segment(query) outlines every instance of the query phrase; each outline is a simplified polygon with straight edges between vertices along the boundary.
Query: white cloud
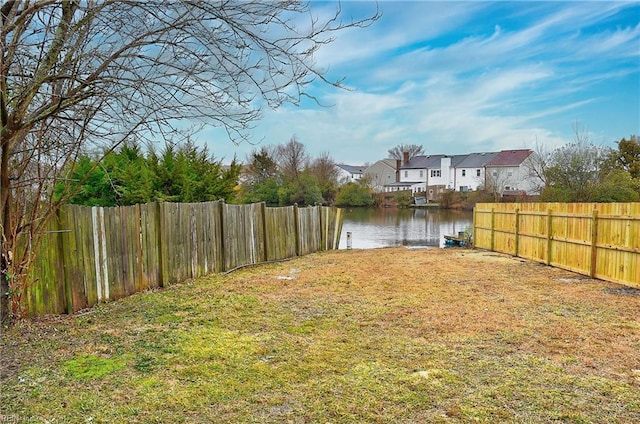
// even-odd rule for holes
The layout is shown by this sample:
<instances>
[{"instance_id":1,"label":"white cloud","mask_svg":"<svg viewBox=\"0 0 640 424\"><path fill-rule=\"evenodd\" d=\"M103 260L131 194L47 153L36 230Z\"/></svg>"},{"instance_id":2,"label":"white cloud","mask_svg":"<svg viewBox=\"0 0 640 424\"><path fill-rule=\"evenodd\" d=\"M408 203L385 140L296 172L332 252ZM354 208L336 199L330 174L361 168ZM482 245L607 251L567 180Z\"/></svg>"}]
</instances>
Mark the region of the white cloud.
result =
<instances>
[{"instance_id":1,"label":"white cloud","mask_svg":"<svg viewBox=\"0 0 640 424\"><path fill-rule=\"evenodd\" d=\"M355 91L338 91L324 87L313 92L330 108L304 107L265 111L263 121L257 123L253 139L270 144L284 143L295 133L313 155L328 151L337 161L355 164L374 161L385 157L388 149L400 143L421 143L429 153L459 153L529 147L537 140L552 148L568 142L571 136L571 123L583 116L599 116L593 110L614 106L617 98L635 93L607 92L607 100L595 89L613 81L634 81L638 88L640 57L640 24L616 23L617 14L631 7L638 11L638 4L617 2L580 3L544 2L537 3L433 2L382 2L383 19L369 29L340 32L335 42L320 50L315 60L323 67L331 67L331 74L348 76L347 84ZM621 129L607 127L607 122L590 123L597 133L607 133L608 139L640 131L640 118L633 116L633 108L619 113L629 117L630 125ZM375 10L369 2L347 2L344 9L366 15ZM233 147L242 160L252 146ZM638 110L637 91L635 100L628 100ZM494 6L501 10L501 14L492 14ZM469 26L469 32L458 31Z\"/></svg>"}]
</instances>

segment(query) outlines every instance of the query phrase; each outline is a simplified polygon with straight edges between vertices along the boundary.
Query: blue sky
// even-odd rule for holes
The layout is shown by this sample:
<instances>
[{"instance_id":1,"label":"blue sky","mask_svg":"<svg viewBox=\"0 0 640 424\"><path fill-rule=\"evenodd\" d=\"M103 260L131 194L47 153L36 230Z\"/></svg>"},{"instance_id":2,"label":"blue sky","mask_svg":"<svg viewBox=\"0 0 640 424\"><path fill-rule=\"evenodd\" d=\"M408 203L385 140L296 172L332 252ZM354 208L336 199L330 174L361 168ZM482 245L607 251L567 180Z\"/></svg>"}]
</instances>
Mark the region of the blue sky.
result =
<instances>
[{"instance_id":1,"label":"blue sky","mask_svg":"<svg viewBox=\"0 0 640 424\"><path fill-rule=\"evenodd\" d=\"M381 19L368 28L342 31L333 43L323 47L316 56L317 63L333 79L345 78L346 91L315 83L312 92L327 108L306 100L298 107L286 106L277 110L266 110L250 134L257 146L245 143L235 146L221 129L207 128L197 136L217 158L227 162L235 155L243 161L251 150L262 145L286 143L294 134L313 157L327 151L337 163L357 164L372 163L387 156L387 150L401 143L422 144L427 154L457 154L506 149L535 148L536 142L551 150L571 141L576 123L586 130L594 143L614 147L614 141L632 134L640 135L640 2L591 1L491 2L379 1ZM376 4L368 1L341 2L345 18L366 16L375 12ZM312 2L312 11L321 16L337 6L331 2Z\"/></svg>"}]
</instances>

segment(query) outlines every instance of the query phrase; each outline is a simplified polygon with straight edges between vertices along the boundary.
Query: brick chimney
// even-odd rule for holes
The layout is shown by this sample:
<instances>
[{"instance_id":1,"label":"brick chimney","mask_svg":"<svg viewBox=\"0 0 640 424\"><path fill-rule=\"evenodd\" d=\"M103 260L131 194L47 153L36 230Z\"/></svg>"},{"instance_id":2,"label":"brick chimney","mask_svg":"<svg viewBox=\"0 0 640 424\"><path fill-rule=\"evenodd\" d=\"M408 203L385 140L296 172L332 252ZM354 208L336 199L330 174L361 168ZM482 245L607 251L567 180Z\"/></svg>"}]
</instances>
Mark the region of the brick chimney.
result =
<instances>
[{"instance_id":1,"label":"brick chimney","mask_svg":"<svg viewBox=\"0 0 640 424\"><path fill-rule=\"evenodd\" d=\"M409 161L409 153L408 151L404 151L403 154L403 165L406 165Z\"/></svg>"}]
</instances>

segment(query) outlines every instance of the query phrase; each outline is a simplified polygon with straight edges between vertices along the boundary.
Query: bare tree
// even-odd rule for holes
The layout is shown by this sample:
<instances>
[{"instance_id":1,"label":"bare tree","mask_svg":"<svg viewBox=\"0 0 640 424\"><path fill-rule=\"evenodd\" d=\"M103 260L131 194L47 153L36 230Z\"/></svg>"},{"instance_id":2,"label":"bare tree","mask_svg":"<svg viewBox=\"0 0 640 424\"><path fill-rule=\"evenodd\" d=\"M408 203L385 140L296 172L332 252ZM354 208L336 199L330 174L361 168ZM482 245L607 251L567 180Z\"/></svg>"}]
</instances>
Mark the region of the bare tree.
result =
<instances>
[{"instance_id":1,"label":"bare tree","mask_svg":"<svg viewBox=\"0 0 640 424\"><path fill-rule=\"evenodd\" d=\"M158 140L187 127L194 130L205 124L223 126L234 141L241 142L263 107L276 108L285 103L298 104L312 82L317 80L339 87L341 82L329 80L313 63L313 54L323 45L332 41L332 34L344 28L365 26L378 19L377 11L371 18L360 21L342 22L340 7L327 20L321 21L312 15L308 5L292 1L175 1L73 0L21 1L7 0L0 7L2 55L0 59L0 220L2 237L0 252L0 317L8 317L9 292L16 301L24 290L28 269L46 221L71 192L62 190L57 198L52 197L53 186L65 184L64 169L80 155L94 149L107 152L127 139Z\"/></svg>"},{"instance_id":2,"label":"bare tree","mask_svg":"<svg viewBox=\"0 0 640 424\"><path fill-rule=\"evenodd\" d=\"M548 170L551 165L552 154L543 143L539 141L536 136L536 141L533 150L533 152L524 163L528 179L530 181L532 193L541 193L548 184Z\"/></svg>"},{"instance_id":3,"label":"bare tree","mask_svg":"<svg viewBox=\"0 0 640 424\"><path fill-rule=\"evenodd\" d=\"M322 152L319 156L312 161L310 168L312 175L314 175L319 182L330 181L336 183L339 175L339 170L335 162L328 152Z\"/></svg>"},{"instance_id":4,"label":"bare tree","mask_svg":"<svg viewBox=\"0 0 640 424\"><path fill-rule=\"evenodd\" d=\"M305 145L298 141L295 135L285 144L279 145L276 148L278 166L282 176L290 180L295 180L301 172L309 166L310 157L306 150Z\"/></svg>"},{"instance_id":5,"label":"bare tree","mask_svg":"<svg viewBox=\"0 0 640 424\"><path fill-rule=\"evenodd\" d=\"M571 201L584 202L593 201L597 186L601 183L603 175L603 167L606 157L606 151L600 146L593 144L588 130L577 123L573 127L574 133L572 142L557 149L551 155L551 163L546 172L548 184L542 194L543 201Z\"/></svg>"},{"instance_id":6,"label":"bare tree","mask_svg":"<svg viewBox=\"0 0 640 424\"><path fill-rule=\"evenodd\" d=\"M424 150L423 146L418 145L414 144L400 144L388 150L389 158L392 159L402 160L404 152L408 152L409 156L409 160L417 156L424 154Z\"/></svg>"},{"instance_id":7,"label":"bare tree","mask_svg":"<svg viewBox=\"0 0 640 424\"><path fill-rule=\"evenodd\" d=\"M485 168L484 176L484 180L481 184L483 189L494 197L494 202L499 202L503 192L510 180L510 177L506 169L493 167L491 168Z\"/></svg>"},{"instance_id":8,"label":"bare tree","mask_svg":"<svg viewBox=\"0 0 640 424\"><path fill-rule=\"evenodd\" d=\"M332 203L334 200L337 193L338 185L339 170L335 162L328 152L322 152L319 156L312 161L309 168L311 173L317 181L322 193L323 198L326 203Z\"/></svg>"}]
</instances>

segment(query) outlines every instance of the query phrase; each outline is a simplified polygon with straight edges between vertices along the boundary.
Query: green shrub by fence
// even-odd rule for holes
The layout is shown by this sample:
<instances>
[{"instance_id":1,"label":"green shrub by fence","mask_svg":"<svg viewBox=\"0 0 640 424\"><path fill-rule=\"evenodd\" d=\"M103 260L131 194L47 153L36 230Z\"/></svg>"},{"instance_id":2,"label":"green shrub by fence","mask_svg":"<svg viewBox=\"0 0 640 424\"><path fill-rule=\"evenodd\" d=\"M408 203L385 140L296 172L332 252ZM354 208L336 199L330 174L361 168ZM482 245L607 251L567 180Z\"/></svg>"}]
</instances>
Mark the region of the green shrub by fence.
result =
<instances>
[{"instance_id":1,"label":"green shrub by fence","mask_svg":"<svg viewBox=\"0 0 640 424\"><path fill-rule=\"evenodd\" d=\"M506 204L478 204L474 210L474 246L481 248L512 254L601 279L633 286L640 287L640 203L510 203Z\"/></svg>"},{"instance_id":2,"label":"green shrub by fence","mask_svg":"<svg viewBox=\"0 0 640 424\"><path fill-rule=\"evenodd\" d=\"M23 305L29 315L71 313L94 305L101 301L117 299L144 290L163 286L212 273L223 272L241 266L289 258L322 250L337 249L340 236L342 216L340 209L319 206L302 208L296 206L268 208L263 204L239 205L228 205L222 202L192 203L154 203L124 207L89 207L69 205L63 207L56 218L51 220L38 252Z\"/></svg>"}]
</instances>

